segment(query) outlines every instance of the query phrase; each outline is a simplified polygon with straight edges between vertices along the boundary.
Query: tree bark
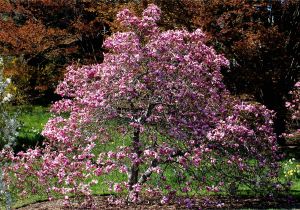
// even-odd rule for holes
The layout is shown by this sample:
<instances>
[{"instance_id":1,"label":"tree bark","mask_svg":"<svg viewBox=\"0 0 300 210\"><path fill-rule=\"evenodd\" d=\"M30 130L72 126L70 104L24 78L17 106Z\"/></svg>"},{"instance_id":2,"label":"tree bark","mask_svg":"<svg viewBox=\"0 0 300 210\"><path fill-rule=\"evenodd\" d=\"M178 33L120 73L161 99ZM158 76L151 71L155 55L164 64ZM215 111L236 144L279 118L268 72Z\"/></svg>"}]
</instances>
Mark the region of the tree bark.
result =
<instances>
[{"instance_id":1,"label":"tree bark","mask_svg":"<svg viewBox=\"0 0 300 210\"><path fill-rule=\"evenodd\" d=\"M138 182L139 170L139 163L136 163L134 161L131 165L129 176L128 178L129 190L132 191L134 185ZM133 145L133 152L136 153L138 158L139 158L141 154L140 147L140 128L136 128L135 127L132 141Z\"/></svg>"}]
</instances>

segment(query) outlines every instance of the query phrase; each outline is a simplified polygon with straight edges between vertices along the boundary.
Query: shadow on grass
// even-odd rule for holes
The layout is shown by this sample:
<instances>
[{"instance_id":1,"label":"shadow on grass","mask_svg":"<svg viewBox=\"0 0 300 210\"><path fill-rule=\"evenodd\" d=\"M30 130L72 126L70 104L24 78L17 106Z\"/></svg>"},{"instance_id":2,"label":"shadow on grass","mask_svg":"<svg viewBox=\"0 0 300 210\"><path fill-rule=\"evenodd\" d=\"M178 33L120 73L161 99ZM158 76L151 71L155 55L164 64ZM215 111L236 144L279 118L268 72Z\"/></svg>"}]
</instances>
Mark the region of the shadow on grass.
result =
<instances>
[{"instance_id":1,"label":"shadow on grass","mask_svg":"<svg viewBox=\"0 0 300 210\"><path fill-rule=\"evenodd\" d=\"M38 145L41 145L44 139L44 138L41 134L42 131L44 126L48 120L51 116L51 114L49 111L49 107L39 106L25 105L21 105L23 106L14 106L10 108L12 113L17 113L17 120L19 121L20 125L16 141L16 145L14 148L15 152L24 151L29 148L33 148Z\"/></svg>"},{"instance_id":2,"label":"shadow on grass","mask_svg":"<svg viewBox=\"0 0 300 210\"><path fill-rule=\"evenodd\" d=\"M17 139L17 143L15 147L14 146L14 151L17 152L21 151L25 151L30 148L34 148L36 146L41 146L43 142L44 138L41 134L37 134L35 135L28 133L30 134L28 134L24 136L18 136Z\"/></svg>"}]
</instances>

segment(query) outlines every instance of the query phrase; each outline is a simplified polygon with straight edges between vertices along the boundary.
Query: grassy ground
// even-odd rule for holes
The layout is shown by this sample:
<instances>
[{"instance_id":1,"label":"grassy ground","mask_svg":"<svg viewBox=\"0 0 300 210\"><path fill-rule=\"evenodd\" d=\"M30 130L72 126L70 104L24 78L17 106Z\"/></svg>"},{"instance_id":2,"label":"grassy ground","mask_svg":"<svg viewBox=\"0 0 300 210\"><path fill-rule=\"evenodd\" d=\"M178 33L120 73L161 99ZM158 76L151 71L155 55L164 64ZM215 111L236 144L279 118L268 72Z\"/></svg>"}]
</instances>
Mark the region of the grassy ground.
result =
<instances>
[{"instance_id":1,"label":"grassy ground","mask_svg":"<svg viewBox=\"0 0 300 210\"><path fill-rule=\"evenodd\" d=\"M19 113L18 118L21 124L18 137L18 142L16 150L22 150L35 145L41 142L44 138L40 134L42 130L44 125L47 121L51 115L48 107L34 106L20 106L18 107L14 107L12 111L18 111ZM286 150L287 156L282 162L282 164L285 169L286 173L282 173L282 179L290 178L292 184L291 191L292 195L300 197L300 171L298 175L294 171L293 174L286 177L287 172L293 170L297 170L297 167L300 166L299 151L295 150ZM38 195L36 196L32 196L25 199L16 201L14 207L22 206L39 201L48 199L42 195ZM124 140L120 140L121 136L115 131L114 127L114 123L108 126L111 127L110 131L113 136L115 141L108 144L106 149L109 150L117 145L115 142L119 142ZM101 184L97 184L93 189L94 194L106 194L111 193L107 190L107 186ZM117 180L124 179L124 177L117 173L112 175L109 177L99 177L99 183L103 183L105 179L113 180ZM97 147L95 152L98 153L97 149L104 149L99 147Z\"/></svg>"},{"instance_id":2,"label":"grassy ground","mask_svg":"<svg viewBox=\"0 0 300 210\"><path fill-rule=\"evenodd\" d=\"M17 112L18 114L18 119L20 123L20 127L18 137L17 135L17 140L16 151L24 150L30 147L33 147L38 144L41 143L44 138L41 134L41 132L46 122L47 122L51 115L49 112L49 107L37 106L24 105L22 106L13 107L13 111Z\"/></svg>"}]
</instances>

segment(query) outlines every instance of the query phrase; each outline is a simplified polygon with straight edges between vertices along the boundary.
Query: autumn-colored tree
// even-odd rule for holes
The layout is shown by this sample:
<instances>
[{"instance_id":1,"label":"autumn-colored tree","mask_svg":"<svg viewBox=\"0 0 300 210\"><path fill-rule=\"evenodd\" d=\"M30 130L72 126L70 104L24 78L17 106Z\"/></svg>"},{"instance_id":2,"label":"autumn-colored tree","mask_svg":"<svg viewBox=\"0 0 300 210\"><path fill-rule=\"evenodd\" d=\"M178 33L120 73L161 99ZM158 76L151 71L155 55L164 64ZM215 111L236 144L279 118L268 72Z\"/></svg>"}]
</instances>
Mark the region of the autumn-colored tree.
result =
<instances>
[{"instance_id":1,"label":"autumn-colored tree","mask_svg":"<svg viewBox=\"0 0 300 210\"><path fill-rule=\"evenodd\" d=\"M12 1L0 1L0 54L7 57L7 60L5 73L12 77L20 91L32 99L36 97L41 97L41 93L52 93L59 79L61 79L66 65L74 62L82 64L101 62L102 58L102 46L103 35L108 29L108 24L110 20L110 13L114 5L101 3L106 1L84 0L75 1L71 0L62 1L50 0L25 1L21 0ZM14 60L14 63L9 62Z\"/></svg>"}]
</instances>

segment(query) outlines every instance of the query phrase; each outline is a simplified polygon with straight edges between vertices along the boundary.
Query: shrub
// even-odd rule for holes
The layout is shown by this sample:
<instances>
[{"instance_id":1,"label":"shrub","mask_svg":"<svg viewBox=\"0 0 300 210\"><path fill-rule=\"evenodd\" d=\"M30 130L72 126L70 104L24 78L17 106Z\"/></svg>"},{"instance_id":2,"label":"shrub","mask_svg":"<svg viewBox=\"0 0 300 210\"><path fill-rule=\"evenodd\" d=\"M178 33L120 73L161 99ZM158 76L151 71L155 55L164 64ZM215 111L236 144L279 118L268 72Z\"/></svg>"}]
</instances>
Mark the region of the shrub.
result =
<instances>
[{"instance_id":1,"label":"shrub","mask_svg":"<svg viewBox=\"0 0 300 210\"><path fill-rule=\"evenodd\" d=\"M15 142L16 133L17 133L18 124L16 120L15 116L11 116L11 115L7 110L7 105L10 100L11 100L12 96L7 90L11 80L9 78L4 80L2 72L3 68L3 63L1 58L0 60L0 149L2 149L5 145L8 146L12 146Z\"/></svg>"},{"instance_id":2,"label":"shrub","mask_svg":"<svg viewBox=\"0 0 300 210\"><path fill-rule=\"evenodd\" d=\"M293 159L290 159L283 164L283 170L284 176L288 181L292 181L300 178L300 164L295 162L295 158L291 158Z\"/></svg>"},{"instance_id":3,"label":"shrub","mask_svg":"<svg viewBox=\"0 0 300 210\"><path fill-rule=\"evenodd\" d=\"M10 79L4 79L3 76L3 61L1 57L0 58L0 149L7 148L14 146L17 133L18 124L16 120L15 116L11 116L7 110L7 104L10 100L12 96L9 92L8 94L7 88L10 83ZM3 180L3 176L2 167L7 163L3 162L2 161L0 156L0 202L5 199L6 203L8 209L10 205L10 194L7 190L7 186Z\"/></svg>"},{"instance_id":4,"label":"shrub","mask_svg":"<svg viewBox=\"0 0 300 210\"><path fill-rule=\"evenodd\" d=\"M38 148L24 153L20 153L15 157L6 156L17 163L6 170L23 172L16 174L18 178L18 188L22 190L22 184L30 174L35 180L30 183L40 183L48 193L55 192L64 194L67 202L70 194L85 195L89 204L92 198L90 186L98 182L94 177L110 175L114 173L124 174L125 179L115 180L108 183L115 192L125 192L127 201L138 202L143 195L160 197L162 203L166 203L180 195L187 195L188 199L183 200L188 206L192 205L190 199L201 192L228 192L233 194L242 186L263 194L273 194L276 190L278 168L276 152L276 141L272 128L272 112L258 104L243 103L229 94L222 81L220 68L228 66L228 60L205 44L205 35L199 29L191 33L185 30L176 30L160 31L156 24L160 15L160 9L154 5L149 5L140 19L127 10L121 11L118 15L119 21L128 28L128 32L116 33L105 41L104 46L108 50L102 64L81 67L69 66L64 80L59 85L56 92L65 98L53 104L52 111L58 115L49 120L42 134L48 139L43 149ZM116 122L115 130L124 136L117 143L107 130L109 122ZM96 144L100 149L99 154L94 152Z\"/></svg>"}]
</instances>

